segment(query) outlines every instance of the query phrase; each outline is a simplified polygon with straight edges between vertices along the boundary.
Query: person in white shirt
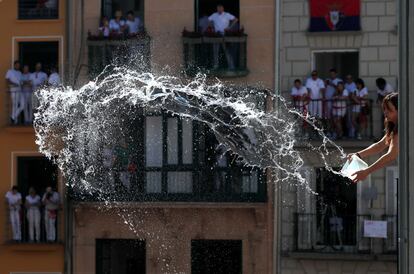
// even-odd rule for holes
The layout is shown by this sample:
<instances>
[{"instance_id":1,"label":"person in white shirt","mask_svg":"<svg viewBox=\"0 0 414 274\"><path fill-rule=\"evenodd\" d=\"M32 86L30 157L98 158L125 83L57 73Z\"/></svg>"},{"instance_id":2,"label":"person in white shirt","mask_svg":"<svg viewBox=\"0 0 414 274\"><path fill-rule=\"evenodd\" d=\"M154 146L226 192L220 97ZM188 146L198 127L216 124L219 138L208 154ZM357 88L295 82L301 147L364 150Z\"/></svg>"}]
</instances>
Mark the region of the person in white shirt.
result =
<instances>
[{"instance_id":1,"label":"person in white shirt","mask_svg":"<svg viewBox=\"0 0 414 274\"><path fill-rule=\"evenodd\" d=\"M215 32L221 35L224 35L226 31L232 28L239 20L233 15L224 11L224 6L221 4L217 4L217 12L212 14L208 19L210 23L214 28ZM213 52L214 58L213 69L218 69L219 65L219 54L220 46L222 47L226 57L227 63L229 69L234 69L234 62L232 57L229 51L226 47L225 43L220 44L216 43L213 46Z\"/></svg>"},{"instance_id":2,"label":"person in white shirt","mask_svg":"<svg viewBox=\"0 0 414 274\"><path fill-rule=\"evenodd\" d=\"M348 90L346 90L343 82L337 82L336 92L333 97L332 108L332 112L333 120L335 131L333 136L331 136L335 139L337 138L342 140L344 131L343 128L343 120L346 114L347 110L347 101L349 94Z\"/></svg>"},{"instance_id":3,"label":"person in white shirt","mask_svg":"<svg viewBox=\"0 0 414 274\"><path fill-rule=\"evenodd\" d=\"M141 28L141 21L139 17L135 17L134 14L134 12L132 10L127 13L127 19L125 23L127 28L128 33L129 35L133 35L138 34Z\"/></svg>"},{"instance_id":4,"label":"person in white shirt","mask_svg":"<svg viewBox=\"0 0 414 274\"><path fill-rule=\"evenodd\" d=\"M380 104L382 104L382 101L385 96L391 93L395 92L392 86L388 83L387 83L385 79L380 77L381 78L377 78L376 81L377 91L378 99L377 99Z\"/></svg>"},{"instance_id":5,"label":"person in white shirt","mask_svg":"<svg viewBox=\"0 0 414 274\"><path fill-rule=\"evenodd\" d=\"M22 74L20 70L20 62L15 60L13 69L9 69L6 74L5 78L6 78L9 89L11 101L11 108L10 115L11 121L15 124L17 124L20 113L24 110L23 99L21 88L21 80Z\"/></svg>"},{"instance_id":6,"label":"person in white shirt","mask_svg":"<svg viewBox=\"0 0 414 274\"><path fill-rule=\"evenodd\" d=\"M322 106L322 99L324 94L325 88L325 86L323 80L318 77L318 73L315 69L311 74L311 77L307 79L305 86L309 91L309 96L311 100L308 107L308 110L310 114L318 118L322 118L323 109Z\"/></svg>"},{"instance_id":7,"label":"person in white shirt","mask_svg":"<svg viewBox=\"0 0 414 274\"><path fill-rule=\"evenodd\" d=\"M24 114L25 124L31 124L33 120L32 105L32 98L33 90L31 78L31 74L29 70L29 66L28 65L24 65L23 67L23 71L21 79L22 93L22 103L24 107Z\"/></svg>"},{"instance_id":8,"label":"person in white shirt","mask_svg":"<svg viewBox=\"0 0 414 274\"><path fill-rule=\"evenodd\" d=\"M109 21L108 17L104 16L101 19L100 27L98 28L99 32L99 36L100 35L106 38L109 37L110 34Z\"/></svg>"},{"instance_id":9,"label":"person in white shirt","mask_svg":"<svg viewBox=\"0 0 414 274\"><path fill-rule=\"evenodd\" d=\"M29 195L26 196L25 201L25 206L27 210L27 215L29 230L29 238L30 242L35 242L33 241L39 242L40 240L40 230L41 212L40 214L41 199L39 195L37 195L35 189L31 186L29 189Z\"/></svg>"},{"instance_id":10,"label":"person in white shirt","mask_svg":"<svg viewBox=\"0 0 414 274\"><path fill-rule=\"evenodd\" d=\"M42 202L45 206L45 214L44 218L45 222L46 238L48 242L52 242L56 241L56 226L57 212L59 208L60 204L60 198L59 193L55 191L50 186L46 188L46 193L43 195Z\"/></svg>"},{"instance_id":11,"label":"person in white shirt","mask_svg":"<svg viewBox=\"0 0 414 274\"><path fill-rule=\"evenodd\" d=\"M205 33L208 29L210 24L209 21L209 16L205 13L204 12L200 18L199 17L198 24L198 31L201 33Z\"/></svg>"},{"instance_id":12,"label":"person in white shirt","mask_svg":"<svg viewBox=\"0 0 414 274\"><path fill-rule=\"evenodd\" d=\"M57 68L53 66L52 68L51 66L51 74L50 74L48 79L48 83L50 86L57 87L61 85L61 80L59 75L57 71Z\"/></svg>"},{"instance_id":13,"label":"person in white shirt","mask_svg":"<svg viewBox=\"0 0 414 274\"><path fill-rule=\"evenodd\" d=\"M336 69L332 68L329 72L330 78L326 79L325 81L326 85L325 98L327 101L325 109L325 115L324 113L325 118L331 118L332 110L332 99L336 92L338 83L343 81L341 79L337 77L337 73Z\"/></svg>"},{"instance_id":14,"label":"person in white shirt","mask_svg":"<svg viewBox=\"0 0 414 274\"><path fill-rule=\"evenodd\" d=\"M346 119L346 123L348 131L348 137L352 138L352 137L355 133L355 129L353 129L352 118L352 114L351 116L352 110L352 104L348 104L348 106L347 110L348 114ZM354 81L353 80L353 76L349 74L348 74L345 79L345 89L350 93L355 91L356 89L356 85Z\"/></svg>"},{"instance_id":15,"label":"person in white shirt","mask_svg":"<svg viewBox=\"0 0 414 274\"><path fill-rule=\"evenodd\" d=\"M301 80L297 78L294 82L294 85L291 90L291 94L295 109L304 115L306 115L309 102L309 95L308 90L304 85L303 87Z\"/></svg>"},{"instance_id":16,"label":"person in white shirt","mask_svg":"<svg viewBox=\"0 0 414 274\"><path fill-rule=\"evenodd\" d=\"M366 130L367 126L367 119L363 112L363 108L367 108L367 103L368 91L362 79L357 79L355 83L356 83L357 89L353 92L350 93L350 97L352 106L352 123L355 130L357 139L362 139L362 133ZM355 135L350 136L355 138Z\"/></svg>"},{"instance_id":17,"label":"person in white shirt","mask_svg":"<svg viewBox=\"0 0 414 274\"><path fill-rule=\"evenodd\" d=\"M30 78L32 85L33 92L34 92L38 89L47 84L48 77L46 73L42 71L42 65L39 61L35 66L35 72L32 73ZM32 112L37 109L37 108L39 104L37 100L37 97L32 95Z\"/></svg>"},{"instance_id":18,"label":"person in white shirt","mask_svg":"<svg viewBox=\"0 0 414 274\"><path fill-rule=\"evenodd\" d=\"M17 186L13 186L11 191L8 191L5 196L8 204L10 216L10 221L12 229L13 239L15 241L21 241L21 236L22 238L21 232L20 211L22 200L21 194L18 191L18 190Z\"/></svg>"},{"instance_id":19,"label":"person in white shirt","mask_svg":"<svg viewBox=\"0 0 414 274\"><path fill-rule=\"evenodd\" d=\"M121 10L117 10L115 13L115 18L110 20L109 24L109 28L111 33L119 34L123 34L125 30L126 27L125 22L122 18L122 12Z\"/></svg>"}]
</instances>

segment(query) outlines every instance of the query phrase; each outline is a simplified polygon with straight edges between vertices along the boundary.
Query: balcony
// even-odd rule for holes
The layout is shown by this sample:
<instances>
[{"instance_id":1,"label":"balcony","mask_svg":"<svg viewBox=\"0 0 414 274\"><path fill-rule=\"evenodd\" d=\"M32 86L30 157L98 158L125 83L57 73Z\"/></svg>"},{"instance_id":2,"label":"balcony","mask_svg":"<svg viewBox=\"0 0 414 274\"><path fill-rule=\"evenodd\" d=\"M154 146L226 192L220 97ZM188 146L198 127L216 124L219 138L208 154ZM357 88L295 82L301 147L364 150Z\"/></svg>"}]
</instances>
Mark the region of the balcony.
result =
<instances>
[{"instance_id":1,"label":"balcony","mask_svg":"<svg viewBox=\"0 0 414 274\"><path fill-rule=\"evenodd\" d=\"M347 99L336 100L334 99L302 100L294 98L291 103L290 108L295 110L299 113L304 116L308 114L315 118L316 124L319 128L322 128L327 137L333 140L352 141L370 141L374 138L373 123L373 100L369 99L364 99L358 104L353 103ZM297 117L297 123L296 136L299 141L312 140L317 141L322 139L319 133L307 122L303 119Z\"/></svg>"},{"instance_id":2,"label":"balcony","mask_svg":"<svg viewBox=\"0 0 414 274\"><path fill-rule=\"evenodd\" d=\"M57 0L42 1L32 0L18 0L18 20L43 20L58 19L59 15L59 1Z\"/></svg>"},{"instance_id":3,"label":"balcony","mask_svg":"<svg viewBox=\"0 0 414 274\"><path fill-rule=\"evenodd\" d=\"M9 210L6 205L7 213L3 216L7 216L4 237L4 243L14 243L23 244L27 243L34 244L43 244L47 243L49 244L58 243L62 241L61 236L59 232L60 223L61 219L61 211L56 211L58 212L57 216L55 220L55 239L51 241L51 238L47 239L45 219L46 210L42 207L40 211L39 236L37 236L37 230L35 229L33 230L33 234L32 238L31 235L28 218L28 210L22 205L19 213L19 217L21 228L20 230L21 240L17 241L13 239L13 232L12 225L10 219L10 215Z\"/></svg>"},{"instance_id":4,"label":"balcony","mask_svg":"<svg viewBox=\"0 0 414 274\"><path fill-rule=\"evenodd\" d=\"M112 35L108 37L96 36L89 34L87 43L88 47L88 57L89 77L92 79L101 74L106 69L115 66L128 66L129 68L141 71L148 71L150 67L150 37L144 32L143 32L133 36L125 35Z\"/></svg>"},{"instance_id":5,"label":"balcony","mask_svg":"<svg viewBox=\"0 0 414 274\"><path fill-rule=\"evenodd\" d=\"M360 253L367 254L371 253L372 242L372 238L364 238L362 234L363 230L363 224L364 220L371 220L371 215L357 215L335 216L323 214L300 214L296 214L295 222L296 244L295 251L304 252L335 253Z\"/></svg>"},{"instance_id":6,"label":"balcony","mask_svg":"<svg viewBox=\"0 0 414 274\"><path fill-rule=\"evenodd\" d=\"M210 76L221 77L241 77L246 76L249 72L247 68L247 35L240 31L229 33L223 36L209 33L210 34L202 35L199 33L184 31L183 34L184 60L185 70L186 74L190 76L194 76L198 73L204 73Z\"/></svg>"}]
</instances>

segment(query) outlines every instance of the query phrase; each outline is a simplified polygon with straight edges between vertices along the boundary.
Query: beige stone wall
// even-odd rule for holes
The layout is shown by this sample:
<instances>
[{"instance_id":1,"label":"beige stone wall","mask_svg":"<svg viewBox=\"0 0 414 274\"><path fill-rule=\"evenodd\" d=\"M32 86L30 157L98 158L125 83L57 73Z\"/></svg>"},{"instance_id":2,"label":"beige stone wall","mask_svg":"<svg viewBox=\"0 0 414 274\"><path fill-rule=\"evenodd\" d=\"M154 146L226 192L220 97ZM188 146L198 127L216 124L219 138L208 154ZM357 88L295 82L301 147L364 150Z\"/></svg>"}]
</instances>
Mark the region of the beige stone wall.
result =
<instances>
[{"instance_id":1,"label":"beige stone wall","mask_svg":"<svg viewBox=\"0 0 414 274\"><path fill-rule=\"evenodd\" d=\"M297 259L283 258L282 263L282 273L285 274L352 274L362 273L377 274L397 274L397 262L381 261L349 260L341 260L301 259Z\"/></svg>"},{"instance_id":2,"label":"beige stone wall","mask_svg":"<svg viewBox=\"0 0 414 274\"><path fill-rule=\"evenodd\" d=\"M95 242L96 238L121 239L142 239L146 241L146 257L147 273L191 273L191 239L223 239L242 240L243 273L270 273L271 269L269 263L272 259L270 249L272 230L267 228L265 206L237 208L204 207L184 208L140 208L136 206L127 208L108 210L101 210L90 207L78 206L75 211L74 252L74 273L81 274L90 274L95 273ZM128 225L123 221L128 220Z\"/></svg>"}]
</instances>

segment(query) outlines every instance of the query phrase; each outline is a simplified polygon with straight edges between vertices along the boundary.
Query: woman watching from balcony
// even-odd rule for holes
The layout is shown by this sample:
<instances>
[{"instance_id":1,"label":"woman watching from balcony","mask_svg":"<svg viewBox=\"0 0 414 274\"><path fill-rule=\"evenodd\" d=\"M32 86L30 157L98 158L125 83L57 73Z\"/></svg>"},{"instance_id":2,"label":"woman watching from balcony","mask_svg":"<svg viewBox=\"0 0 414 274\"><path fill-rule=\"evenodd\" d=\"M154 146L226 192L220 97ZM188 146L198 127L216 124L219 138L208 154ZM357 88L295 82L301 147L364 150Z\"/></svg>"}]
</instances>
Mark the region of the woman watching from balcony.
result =
<instances>
[{"instance_id":1,"label":"woman watching from balcony","mask_svg":"<svg viewBox=\"0 0 414 274\"><path fill-rule=\"evenodd\" d=\"M344 118L346 114L347 106L348 90L345 89L344 83L342 81L338 82L336 87L336 91L333 97L332 108L332 112L333 122L335 129L335 133L333 137L335 137L339 139L342 139L343 135L343 118Z\"/></svg>"},{"instance_id":2,"label":"woman watching from balcony","mask_svg":"<svg viewBox=\"0 0 414 274\"><path fill-rule=\"evenodd\" d=\"M39 242L40 240L40 232L41 214L40 212L41 200L40 196L36 194L36 190L32 187L30 187L29 190L29 195L26 196L25 201L25 206L27 210L27 216L29 227L29 238L30 242L35 242L33 241Z\"/></svg>"},{"instance_id":3,"label":"woman watching from balcony","mask_svg":"<svg viewBox=\"0 0 414 274\"><path fill-rule=\"evenodd\" d=\"M352 122L352 129L356 132L351 132L350 137L354 138L356 134L356 139L362 139L362 133L366 131L367 125L366 112L366 100L368 96L368 91L363 80L358 78L355 83L357 88L350 92L349 96L351 101L352 108L351 112ZM362 113L364 110L364 114Z\"/></svg>"},{"instance_id":4,"label":"woman watching from balcony","mask_svg":"<svg viewBox=\"0 0 414 274\"><path fill-rule=\"evenodd\" d=\"M396 159L398 155L399 150L398 137L398 93L391 93L384 98L382 102L382 106L384 114L385 120L384 122L385 126L385 134L383 138L378 142L373 144L367 148L356 153L349 154L348 157L349 160L355 155L361 158L365 158L372 155L378 154L388 148L388 151L383 155L375 162L367 168L356 172L352 176L354 184L363 180L370 174L384 167Z\"/></svg>"},{"instance_id":5,"label":"woman watching from balcony","mask_svg":"<svg viewBox=\"0 0 414 274\"><path fill-rule=\"evenodd\" d=\"M109 37L110 34L109 21L108 17L104 16L101 19L100 26L98 30L99 30L99 35L105 37L105 38Z\"/></svg>"},{"instance_id":6,"label":"woman watching from balcony","mask_svg":"<svg viewBox=\"0 0 414 274\"><path fill-rule=\"evenodd\" d=\"M24 114L25 124L31 124L33 119L32 104L33 86L31 78L31 74L28 65L24 65L23 68L23 72L21 77L22 93L23 99L22 97L21 103L23 104L24 110Z\"/></svg>"}]
</instances>

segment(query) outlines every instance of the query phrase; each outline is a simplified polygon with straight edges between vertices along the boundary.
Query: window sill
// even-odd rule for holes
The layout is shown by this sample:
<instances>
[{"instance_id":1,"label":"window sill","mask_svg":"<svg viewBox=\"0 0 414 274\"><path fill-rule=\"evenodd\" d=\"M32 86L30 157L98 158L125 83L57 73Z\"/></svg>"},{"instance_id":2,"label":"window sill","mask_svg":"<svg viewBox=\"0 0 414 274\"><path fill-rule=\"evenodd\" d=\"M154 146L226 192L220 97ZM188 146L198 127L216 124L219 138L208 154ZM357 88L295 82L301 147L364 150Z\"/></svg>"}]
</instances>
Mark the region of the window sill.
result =
<instances>
[{"instance_id":1,"label":"window sill","mask_svg":"<svg viewBox=\"0 0 414 274\"><path fill-rule=\"evenodd\" d=\"M379 254L355 254L335 253L331 253L309 252L289 252L282 255L283 257L287 257L295 259L312 260L334 260L357 261L386 261L397 262L397 255Z\"/></svg>"},{"instance_id":2,"label":"window sill","mask_svg":"<svg viewBox=\"0 0 414 274\"><path fill-rule=\"evenodd\" d=\"M268 203L248 203L226 202L113 202L110 207L119 207L142 208L218 208L222 209L226 208L233 209L258 208L264 207ZM102 202L74 202L80 207L102 207Z\"/></svg>"},{"instance_id":3,"label":"window sill","mask_svg":"<svg viewBox=\"0 0 414 274\"><path fill-rule=\"evenodd\" d=\"M16 19L16 23L23 23L21 24L27 23L31 23L29 24L36 23L64 23L64 20L59 18L60 19Z\"/></svg>"},{"instance_id":4,"label":"window sill","mask_svg":"<svg viewBox=\"0 0 414 274\"><path fill-rule=\"evenodd\" d=\"M9 241L3 244L6 246L15 251L31 251L48 252L55 251L61 249L62 249L64 244L62 242L50 243L17 243L10 241L9 243Z\"/></svg>"}]
</instances>

